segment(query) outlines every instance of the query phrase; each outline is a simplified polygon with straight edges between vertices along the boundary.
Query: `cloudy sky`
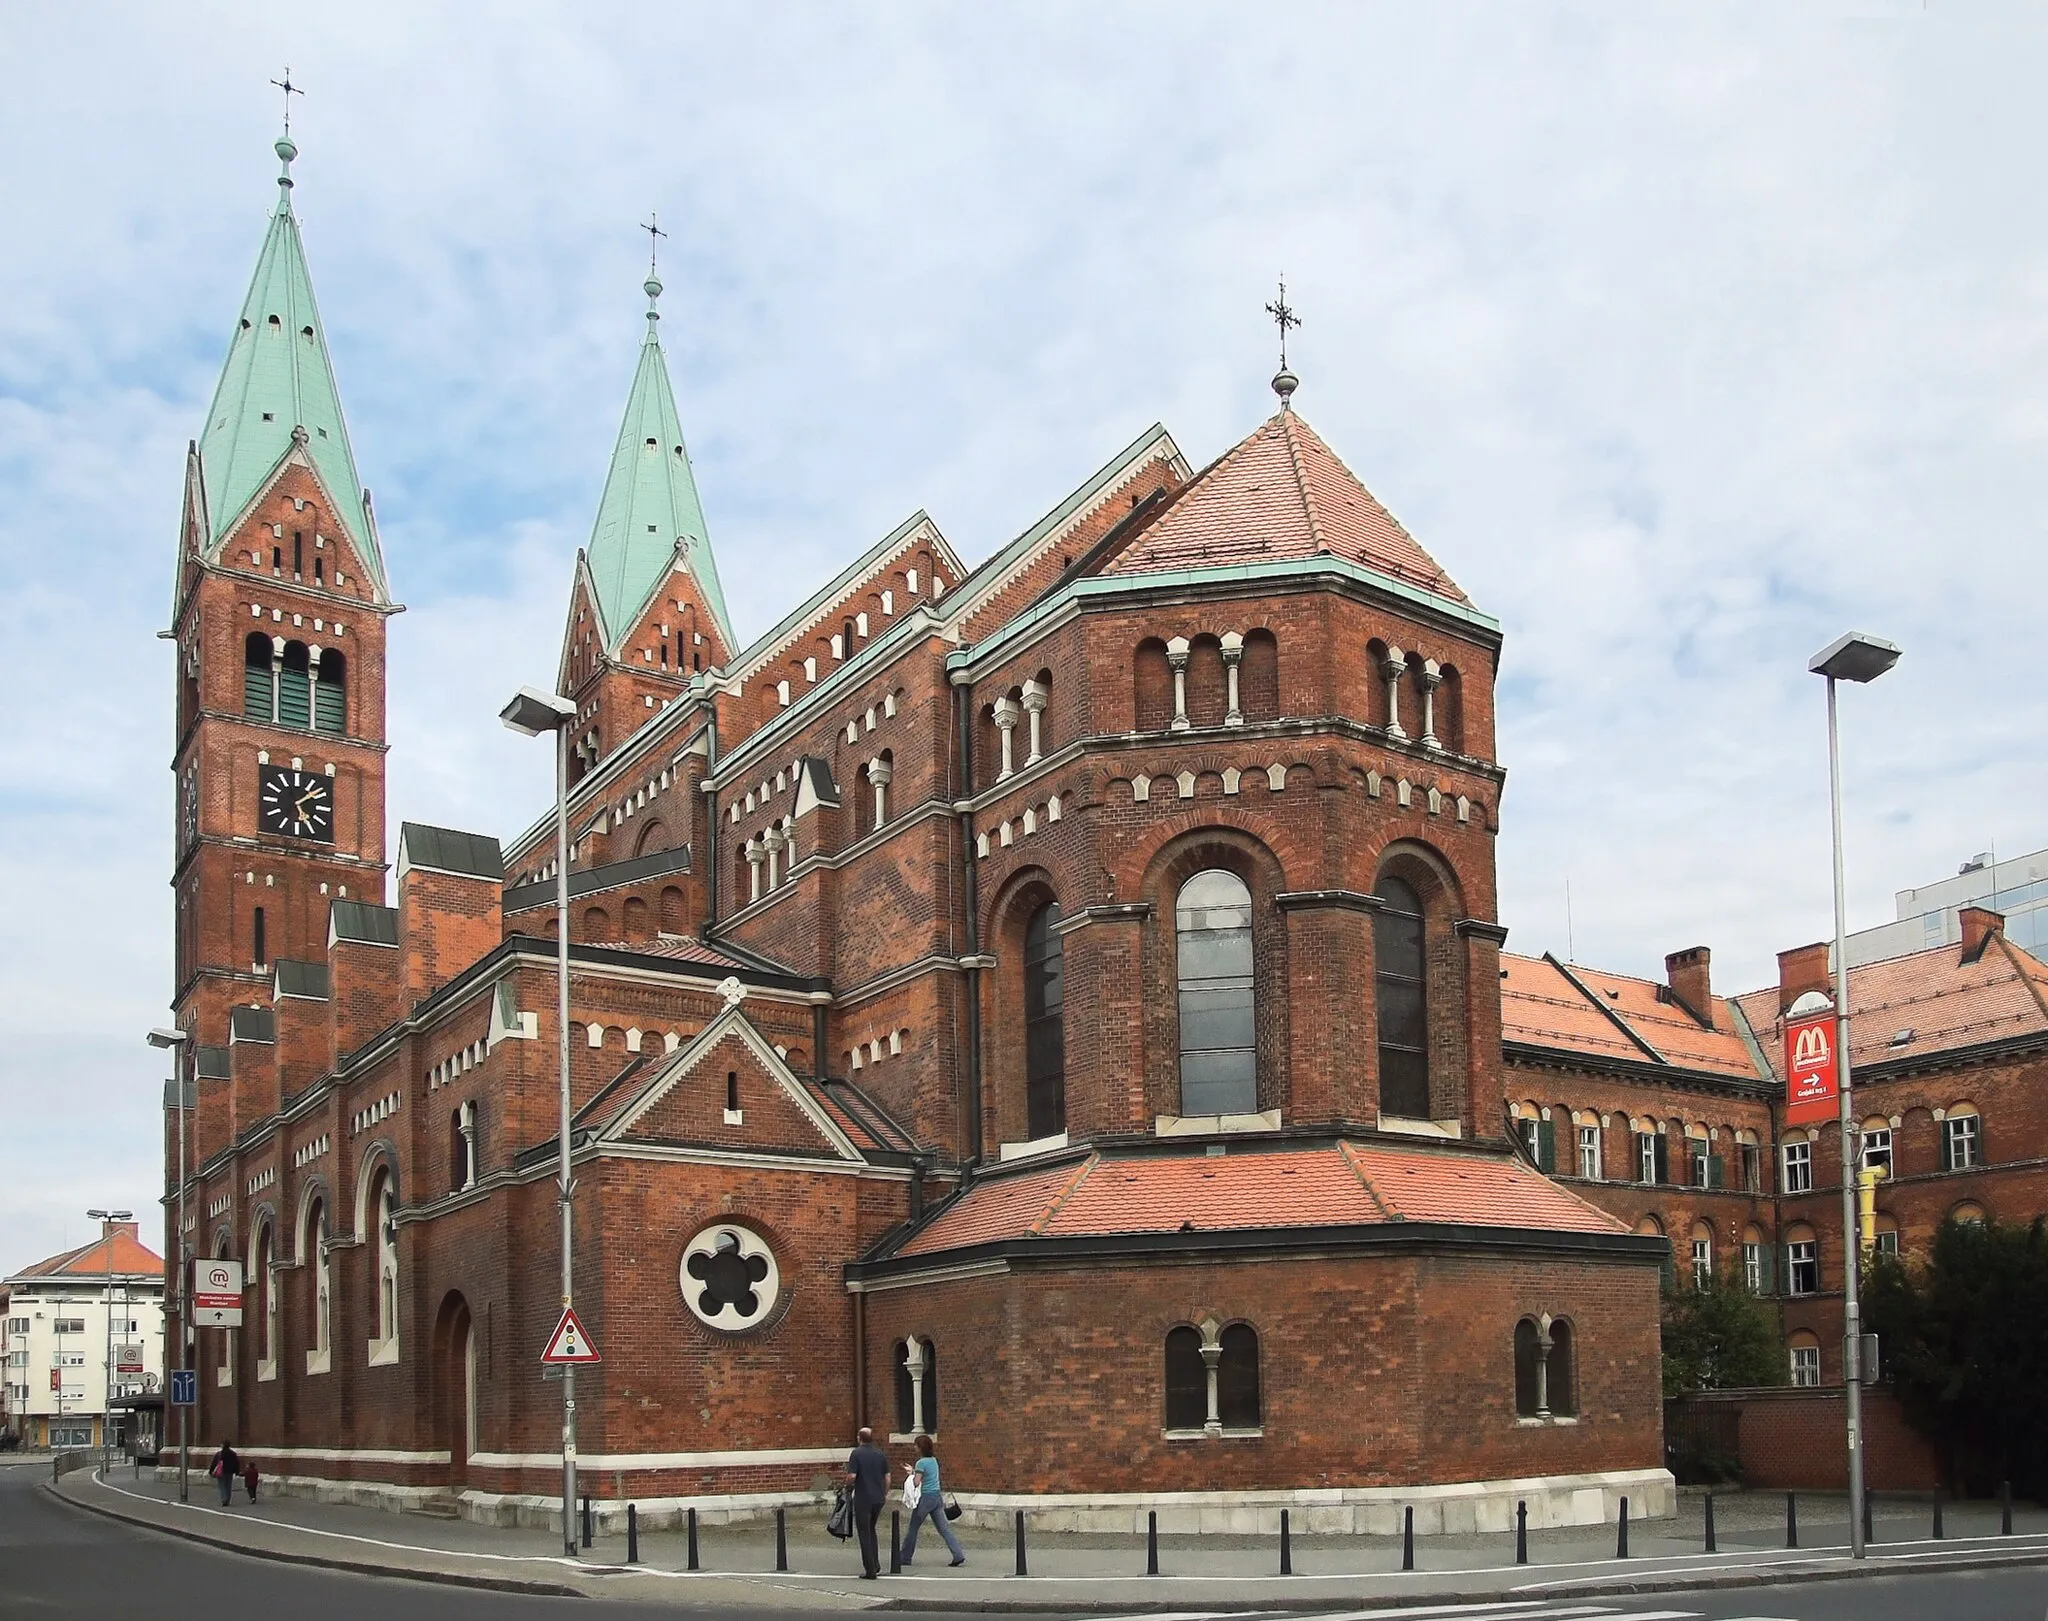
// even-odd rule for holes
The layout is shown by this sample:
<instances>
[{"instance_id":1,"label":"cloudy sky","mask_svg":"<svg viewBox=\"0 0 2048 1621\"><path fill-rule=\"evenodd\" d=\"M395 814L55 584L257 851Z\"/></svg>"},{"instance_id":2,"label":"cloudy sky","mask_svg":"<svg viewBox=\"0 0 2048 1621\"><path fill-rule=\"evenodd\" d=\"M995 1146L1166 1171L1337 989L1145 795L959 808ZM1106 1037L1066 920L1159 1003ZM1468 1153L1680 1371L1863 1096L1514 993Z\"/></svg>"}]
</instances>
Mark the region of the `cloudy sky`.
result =
<instances>
[{"instance_id":1,"label":"cloudy sky","mask_svg":"<svg viewBox=\"0 0 2048 1621\"><path fill-rule=\"evenodd\" d=\"M1508 633L1501 689L1503 919L1529 952L1573 946L1580 961L1655 975L1667 949L1710 942L1723 989L1768 982L1775 952L1829 929L1822 694L1804 659L1850 625L1902 642L1900 669L1847 702L1851 924L1887 919L1893 889L1941 876L1974 851L2048 845L2037 639L2047 592L2048 295L2039 153L2048 149L2048 30L2038 9L1910 0L1801 5L611 5L120 6L21 2L0 9L0 648L14 711L0 739L0 1270L87 1238L86 1206L114 1200L156 1218L161 1067L140 1041L170 992L171 653L163 642L181 478L272 203L279 74L301 83L297 201L356 449L406 613L392 625L393 812L506 835L542 807L544 763L494 720L511 687L550 677L574 548L585 539L634 359L649 210L664 222L664 335L726 589L744 638L920 505L970 560L985 557L1155 419L1204 462L1269 411L1274 337L1261 309L1282 269L1300 313L1298 407Z\"/></svg>"}]
</instances>

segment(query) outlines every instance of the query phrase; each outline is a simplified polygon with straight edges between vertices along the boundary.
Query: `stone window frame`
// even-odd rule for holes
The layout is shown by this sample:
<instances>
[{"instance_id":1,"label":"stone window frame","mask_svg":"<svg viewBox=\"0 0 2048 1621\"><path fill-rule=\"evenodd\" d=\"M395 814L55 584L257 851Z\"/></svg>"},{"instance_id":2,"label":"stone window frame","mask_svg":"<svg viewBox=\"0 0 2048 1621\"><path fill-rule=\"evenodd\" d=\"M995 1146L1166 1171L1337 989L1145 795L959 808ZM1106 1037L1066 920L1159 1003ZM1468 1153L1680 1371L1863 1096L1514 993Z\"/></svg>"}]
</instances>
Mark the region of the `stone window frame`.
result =
<instances>
[{"instance_id":1,"label":"stone window frame","mask_svg":"<svg viewBox=\"0 0 2048 1621\"><path fill-rule=\"evenodd\" d=\"M1544 1312L1518 1317L1512 1334L1515 1422L1519 1426L1577 1425L1580 1411L1578 1384L1576 1327L1572 1318Z\"/></svg>"},{"instance_id":2,"label":"stone window frame","mask_svg":"<svg viewBox=\"0 0 2048 1621\"><path fill-rule=\"evenodd\" d=\"M1785 1243L1784 1289L1788 1297L1812 1297L1822 1293L1823 1278L1818 1235L1810 1226L1802 1224L1788 1230ZM1805 1233L1805 1237L1793 1237L1798 1233Z\"/></svg>"},{"instance_id":3,"label":"stone window frame","mask_svg":"<svg viewBox=\"0 0 2048 1621\"><path fill-rule=\"evenodd\" d=\"M1198 1325L1184 1321L1172 1325L1162 1339L1162 1438L1170 1442L1191 1442L1215 1439L1261 1439L1266 1432L1263 1351L1256 1325L1241 1317L1222 1322L1211 1314ZM1198 1335L1197 1351L1202 1361L1206 1416L1201 1427L1173 1426L1169 1401L1173 1371L1170 1360L1177 1344L1185 1346L1185 1334ZM1232 1348L1227 1339L1241 1350L1248 1335L1250 1344L1250 1395L1255 1407L1255 1423L1225 1425L1222 1412L1224 1360Z\"/></svg>"},{"instance_id":4,"label":"stone window frame","mask_svg":"<svg viewBox=\"0 0 2048 1621\"><path fill-rule=\"evenodd\" d=\"M891 1348L891 1381L896 1427L888 1437L892 1444L909 1444L921 1433L938 1439L938 1362L935 1343L929 1335L912 1335L896 1341Z\"/></svg>"},{"instance_id":5,"label":"stone window frame","mask_svg":"<svg viewBox=\"0 0 2048 1621\"><path fill-rule=\"evenodd\" d=\"M1973 1103L1959 1103L1946 1110L1942 1121L1941 1165L1944 1173L1979 1168L1984 1164L1982 1145L1983 1134L1981 1114Z\"/></svg>"},{"instance_id":6,"label":"stone window frame","mask_svg":"<svg viewBox=\"0 0 2048 1621\"><path fill-rule=\"evenodd\" d=\"M1813 1144L1809 1139L1788 1140L1781 1145L1781 1192L1787 1196L1809 1194L1814 1188Z\"/></svg>"},{"instance_id":7,"label":"stone window frame","mask_svg":"<svg viewBox=\"0 0 2048 1621\"><path fill-rule=\"evenodd\" d=\"M1821 1385L1820 1347L1817 1337L1806 1331L1798 1331L1788 1345L1788 1366L1791 1386L1795 1388L1817 1388ZM1812 1343L1800 1343L1801 1338Z\"/></svg>"}]
</instances>

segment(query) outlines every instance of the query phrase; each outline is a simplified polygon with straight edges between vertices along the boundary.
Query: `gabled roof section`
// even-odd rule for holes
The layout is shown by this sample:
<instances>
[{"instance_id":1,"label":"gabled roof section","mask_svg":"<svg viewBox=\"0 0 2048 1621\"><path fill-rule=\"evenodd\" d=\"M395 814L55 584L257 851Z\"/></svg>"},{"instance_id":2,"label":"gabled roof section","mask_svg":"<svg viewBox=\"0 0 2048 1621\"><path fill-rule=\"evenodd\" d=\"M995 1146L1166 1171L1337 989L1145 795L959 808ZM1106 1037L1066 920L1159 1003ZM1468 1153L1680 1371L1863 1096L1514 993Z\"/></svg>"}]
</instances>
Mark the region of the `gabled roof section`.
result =
<instances>
[{"instance_id":1,"label":"gabled roof section","mask_svg":"<svg viewBox=\"0 0 2048 1621\"><path fill-rule=\"evenodd\" d=\"M649 276L647 329L587 553L590 576L598 599L610 654L633 628L652 594L679 559L695 582L728 650L736 646L657 331L660 282Z\"/></svg>"},{"instance_id":2,"label":"gabled roof section","mask_svg":"<svg viewBox=\"0 0 2048 1621\"><path fill-rule=\"evenodd\" d=\"M126 1222L113 1224L109 1235L74 1250L56 1255L24 1268L6 1280L10 1285L44 1279L60 1280L105 1279L110 1260L116 1277L163 1279L164 1260L140 1241L138 1223Z\"/></svg>"},{"instance_id":3,"label":"gabled roof section","mask_svg":"<svg viewBox=\"0 0 2048 1621\"><path fill-rule=\"evenodd\" d=\"M366 496L355 466L291 198L290 164L297 151L286 137L275 148L284 164L278 200L198 444L205 547L217 548L298 445L328 493L333 512L381 601L388 598L384 569Z\"/></svg>"},{"instance_id":4,"label":"gabled roof section","mask_svg":"<svg viewBox=\"0 0 2048 1621\"><path fill-rule=\"evenodd\" d=\"M498 841L494 837L406 821L401 826L398 863L400 876L413 869L433 870L458 876L492 880L503 880L504 866Z\"/></svg>"},{"instance_id":5,"label":"gabled roof section","mask_svg":"<svg viewBox=\"0 0 2048 1621\"><path fill-rule=\"evenodd\" d=\"M396 908L350 900L336 900L331 903L329 943L346 942L392 947L398 945L398 913Z\"/></svg>"},{"instance_id":6,"label":"gabled roof section","mask_svg":"<svg viewBox=\"0 0 2048 1621\"><path fill-rule=\"evenodd\" d=\"M1105 575L1138 574L1333 555L1403 581L1463 606L1469 598L1295 411L1283 409L1197 476L1160 520L1105 566Z\"/></svg>"},{"instance_id":7,"label":"gabled roof section","mask_svg":"<svg viewBox=\"0 0 2048 1621\"><path fill-rule=\"evenodd\" d=\"M1706 1029L1656 981L1560 963L1553 958L1501 954L1503 1040L1510 1044L1541 1048L1589 1061L1660 1064L1740 1082L1762 1083L1770 1078L1758 1073L1727 998L1714 998L1714 1029Z\"/></svg>"}]
</instances>

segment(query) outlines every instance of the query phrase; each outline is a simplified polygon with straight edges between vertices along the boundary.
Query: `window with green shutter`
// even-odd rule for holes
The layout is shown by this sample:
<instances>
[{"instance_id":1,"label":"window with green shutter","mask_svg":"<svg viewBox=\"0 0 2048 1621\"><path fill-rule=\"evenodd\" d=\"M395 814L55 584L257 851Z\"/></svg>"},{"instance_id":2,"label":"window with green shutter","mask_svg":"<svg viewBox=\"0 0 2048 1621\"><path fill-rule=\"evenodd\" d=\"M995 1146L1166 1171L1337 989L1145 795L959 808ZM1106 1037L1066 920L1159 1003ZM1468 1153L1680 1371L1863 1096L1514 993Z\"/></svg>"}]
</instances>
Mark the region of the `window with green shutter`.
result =
<instances>
[{"instance_id":1,"label":"window with green shutter","mask_svg":"<svg viewBox=\"0 0 2048 1621\"><path fill-rule=\"evenodd\" d=\"M278 673L277 718L282 724L308 728L311 724L311 680L307 652L303 643L288 643Z\"/></svg>"},{"instance_id":2,"label":"window with green shutter","mask_svg":"<svg viewBox=\"0 0 2048 1621\"><path fill-rule=\"evenodd\" d=\"M260 633L251 633L245 642L244 714L266 720L275 719L275 683L273 673L273 646L270 638Z\"/></svg>"},{"instance_id":3,"label":"window with green shutter","mask_svg":"<svg viewBox=\"0 0 2048 1621\"><path fill-rule=\"evenodd\" d=\"M313 700L313 725L317 731L340 734L346 727L345 660L340 653L328 649L314 669Z\"/></svg>"}]
</instances>

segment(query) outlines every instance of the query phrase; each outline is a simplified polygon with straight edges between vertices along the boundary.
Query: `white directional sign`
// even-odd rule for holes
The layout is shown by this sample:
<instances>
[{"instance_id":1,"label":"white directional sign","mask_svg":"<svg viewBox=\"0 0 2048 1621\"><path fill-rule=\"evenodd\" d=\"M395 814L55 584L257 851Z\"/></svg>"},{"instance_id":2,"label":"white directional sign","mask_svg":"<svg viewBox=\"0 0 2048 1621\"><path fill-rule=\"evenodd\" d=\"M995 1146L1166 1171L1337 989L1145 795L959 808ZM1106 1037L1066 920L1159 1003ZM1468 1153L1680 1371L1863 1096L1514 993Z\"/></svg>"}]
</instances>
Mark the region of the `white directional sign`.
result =
<instances>
[{"instance_id":1,"label":"white directional sign","mask_svg":"<svg viewBox=\"0 0 2048 1621\"><path fill-rule=\"evenodd\" d=\"M242 1326L244 1285L242 1264L238 1259L201 1259L193 1261L192 1299L193 1303L192 1320L197 1327L238 1328Z\"/></svg>"}]
</instances>

